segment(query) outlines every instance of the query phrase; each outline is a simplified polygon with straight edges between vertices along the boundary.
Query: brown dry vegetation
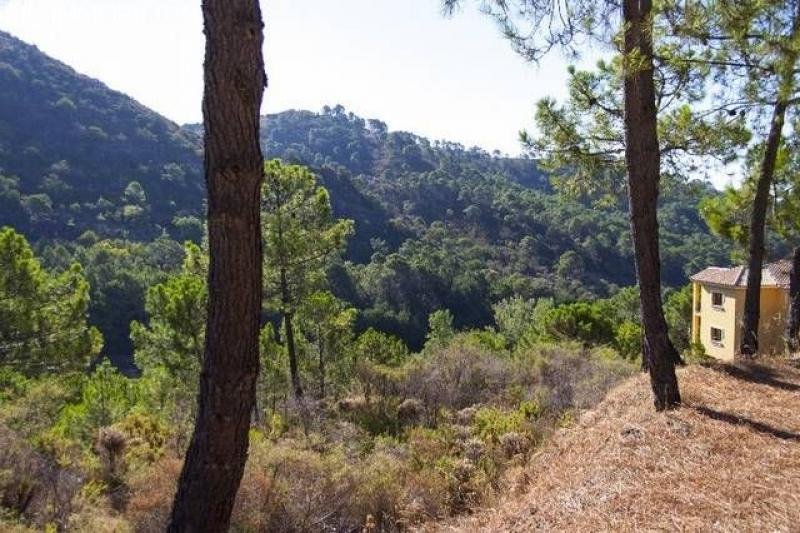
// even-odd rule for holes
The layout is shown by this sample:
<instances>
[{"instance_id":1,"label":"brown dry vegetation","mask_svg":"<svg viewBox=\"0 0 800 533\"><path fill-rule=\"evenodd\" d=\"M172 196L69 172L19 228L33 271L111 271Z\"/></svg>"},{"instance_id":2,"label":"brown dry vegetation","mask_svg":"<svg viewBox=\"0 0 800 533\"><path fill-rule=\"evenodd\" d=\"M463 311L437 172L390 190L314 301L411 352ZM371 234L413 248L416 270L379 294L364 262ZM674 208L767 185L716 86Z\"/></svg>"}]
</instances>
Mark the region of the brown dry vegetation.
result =
<instances>
[{"instance_id":1,"label":"brown dry vegetation","mask_svg":"<svg viewBox=\"0 0 800 533\"><path fill-rule=\"evenodd\" d=\"M308 531L354 531L371 524L375 531L405 531L418 524L443 519L478 508L497 494L506 471L523 467L532 453L577 411L595 406L610 388L635 372L635 366L605 348L591 349L572 344L531 346L520 352L489 351L468 334L455 336L448 345L412 358L398 368L377 368L351 385L347 397L310 402L301 410L291 403L264 415L252 426L248 461L232 517L233 531L303 532ZM68 403L67 389L58 388L61 381L55 377L20 384L0 406L0 531L28 526L35 530L50 527L66 531L160 531L168 519L188 432L186 420L147 410L147 402L137 403L138 409L99 418L93 402ZM99 375L88 383L102 385L105 396L116 385L121 389L131 383L120 376L116 382ZM135 383L144 388L148 383L144 377Z\"/></svg>"},{"instance_id":2,"label":"brown dry vegetation","mask_svg":"<svg viewBox=\"0 0 800 533\"><path fill-rule=\"evenodd\" d=\"M584 414L574 426L562 431L510 480L505 498L471 516L423 528L428 531L627 530L655 530L784 531L797 530L800 519L800 366L795 362L761 361L751 364L692 366L679 371L685 405L677 411L664 414L654 412L646 375L635 377L613 390L597 409Z\"/></svg>"},{"instance_id":3,"label":"brown dry vegetation","mask_svg":"<svg viewBox=\"0 0 800 533\"><path fill-rule=\"evenodd\" d=\"M377 531L405 531L415 528L430 531L622 530L645 529L690 530L790 530L800 523L800 445L800 365L772 360L737 366L691 366L679 372L686 404L678 412L655 414L646 375L631 376L632 365L575 347L543 346L514 358L491 357L481 349L454 345L419 360L388 389L397 390L385 397L374 391L369 403L355 392L343 402L313 404L306 425L298 423L292 409L275 414L252 429L250 455L233 514L234 531L353 531L372 523ZM0 411L0 473L0 531L52 528L74 531L159 531L167 520L185 442L143 414L134 413L90 436L92 446L54 455L47 451L60 442L56 433L37 430L30 408L45 409L35 388ZM115 446L117 431L125 435L125 447ZM602 401L606 389L627 378Z\"/></svg>"}]
</instances>

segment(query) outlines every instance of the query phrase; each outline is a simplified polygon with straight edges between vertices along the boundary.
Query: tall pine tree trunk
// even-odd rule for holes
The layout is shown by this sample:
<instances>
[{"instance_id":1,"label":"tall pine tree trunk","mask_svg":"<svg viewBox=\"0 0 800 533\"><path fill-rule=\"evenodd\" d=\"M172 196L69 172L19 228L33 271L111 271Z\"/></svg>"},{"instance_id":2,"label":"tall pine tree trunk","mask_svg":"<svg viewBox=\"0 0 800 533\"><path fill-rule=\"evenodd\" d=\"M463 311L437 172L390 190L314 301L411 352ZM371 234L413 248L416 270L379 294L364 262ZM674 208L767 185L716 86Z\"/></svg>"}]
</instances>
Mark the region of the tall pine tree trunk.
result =
<instances>
[{"instance_id":1,"label":"tall pine tree trunk","mask_svg":"<svg viewBox=\"0 0 800 533\"><path fill-rule=\"evenodd\" d=\"M778 151L780 144L785 114L787 106L784 100L779 100L775 105L769 133L767 138L750 219L749 236L749 249L747 285L741 328L741 340L739 350L742 356L751 357L758 353L758 327L760 319L760 297L762 277L762 269L765 251L765 229L770 189L772 185Z\"/></svg>"},{"instance_id":2,"label":"tall pine tree trunk","mask_svg":"<svg viewBox=\"0 0 800 533\"><path fill-rule=\"evenodd\" d=\"M791 352L796 352L798 349L798 333L800 333L800 247L796 247L793 254L792 263L790 274L789 301L789 310L787 320L785 335L787 349Z\"/></svg>"},{"instance_id":3,"label":"tall pine tree trunk","mask_svg":"<svg viewBox=\"0 0 800 533\"><path fill-rule=\"evenodd\" d=\"M674 366L681 360L669 338L662 307L657 209L660 177L660 153L656 127L657 119L653 65L652 24L651 18L652 0L623 0L623 17L625 25L624 44L626 67L624 86L625 159L627 172L631 231L634 249L636 273L640 291L640 302L644 336L644 365L649 371L656 410L665 410L679 405L681 400Z\"/></svg>"},{"instance_id":4,"label":"tall pine tree trunk","mask_svg":"<svg viewBox=\"0 0 800 533\"><path fill-rule=\"evenodd\" d=\"M208 226L210 261L208 279L209 295L204 358L200 381L196 424L180 478L168 531L226 531L247 457L249 431L259 364L259 325L262 295L262 252L260 222L260 191L263 173L263 160L259 142L259 114L266 79L262 54L263 24L258 0L204 0L202 7L206 39L203 111L205 128L205 173L208 192Z\"/></svg>"},{"instance_id":5,"label":"tall pine tree trunk","mask_svg":"<svg viewBox=\"0 0 800 533\"><path fill-rule=\"evenodd\" d=\"M286 271L285 267L281 267L280 280L281 295L283 308L287 350L289 361L291 379L295 398L299 400L303 397L303 391L300 379L296 347L296 342L294 334L293 315Z\"/></svg>"},{"instance_id":6,"label":"tall pine tree trunk","mask_svg":"<svg viewBox=\"0 0 800 533\"><path fill-rule=\"evenodd\" d=\"M764 148L764 152L751 215L749 231L749 243L748 274L744 308L741 327L741 337L739 352L744 357L752 357L758 353L758 329L760 318L760 297L763 265L765 252L765 230L770 188L772 187L778 153L782 138L782 131L789 100L794 92L795 67L798 57L794 42L800 31L800 2L795 1L792 27L788 45L781 47L782 60L777 65L777 70L779 87L769 131Z\"/></svg>"}]
</instances>

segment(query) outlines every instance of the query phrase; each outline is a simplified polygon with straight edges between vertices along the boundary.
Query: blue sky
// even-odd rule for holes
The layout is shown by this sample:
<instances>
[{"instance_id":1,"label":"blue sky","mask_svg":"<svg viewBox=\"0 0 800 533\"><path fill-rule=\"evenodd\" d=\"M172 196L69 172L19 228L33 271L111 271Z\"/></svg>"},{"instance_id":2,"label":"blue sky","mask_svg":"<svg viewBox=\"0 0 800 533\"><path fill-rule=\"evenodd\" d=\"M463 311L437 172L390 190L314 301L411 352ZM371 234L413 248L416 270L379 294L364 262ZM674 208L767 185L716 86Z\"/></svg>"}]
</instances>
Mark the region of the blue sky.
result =
<instances>
[{"instance_id":1,"label":"blue sky","mask_svg":"<svg viewBox=\"0 0 800 533\"><path fill-rule=\"evenodd\" d=\"M292 108L319 110L323 105L340 103L361 116L385 120L392 129L408 130L435 139L445 139L514 154L518 153L517 131L532 126L534 103L543 96L564 96L567 62L556 53L537 66L528 64L515 55L489 19L479 13L474 2L467 0L465 9L452 18L442 17L439 0L270 0L262 2L266 24L266 59L270 85L265 97L264 112L274 112ZM36 45L45 52L129 95L179 123L201 120L203 38L199 0L0 0L0 28Z\"/></svg>"}]
</instances>

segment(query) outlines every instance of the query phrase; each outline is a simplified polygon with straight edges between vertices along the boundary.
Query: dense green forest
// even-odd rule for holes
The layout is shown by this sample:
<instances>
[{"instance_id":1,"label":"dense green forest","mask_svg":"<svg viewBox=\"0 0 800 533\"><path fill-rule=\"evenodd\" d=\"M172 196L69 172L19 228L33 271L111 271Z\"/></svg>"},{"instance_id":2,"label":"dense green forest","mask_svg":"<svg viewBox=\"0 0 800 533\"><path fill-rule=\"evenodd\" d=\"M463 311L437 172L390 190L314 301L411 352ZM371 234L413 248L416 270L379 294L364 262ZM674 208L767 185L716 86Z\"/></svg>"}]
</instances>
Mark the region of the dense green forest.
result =
<instances>
[{"instance_id":1,"label":"dense green forest","mask_svg":"<svg viewBox=\"0 0 800 533\"><path fill-rule=\"evenodd\" d=\"M429 314L439 309L450 309L459 328L493 325L492 305L510 296L568 302L607 296L634 282L627 218L623 203L599 205L562 198L533 160L507 157L452 143L430 140L405 132L392 132L380 120L365 120L337 106L317 112L291 111L263 117L262 142L265 157L309 165L329 192L334 216L355 222L345 254L328 269L334 294L358 309L357 330L372 327L399 336L415 350L423 344ZM52 59L7 34L0 34L0 130L0 181L0 225L10 225L33 242L47 268L63 268L75 260L84 267L91 290L90 320L105 336L105 353L124 367L130 367L132 351L129 330L131 320L145 321L145 290L179 269L184 241L203 242L203 187L201 173L201 126L179 127L126 97ZM708 184L692 180L666 190L661 207L663 275L666 286L680 287L689 274L709 264L724 264L730 256L729 246L712 237L697 211L698 202L718 195Z\"/></svg>"},{"instance_id":2,"label":"dense green forest","mask_svg":"<svg viewBox=\"0 0 800 533\"><path fill-rule=\"evenodd\" d=\"M204 192L199 139L151 110L96 80L86 77L4 32L0 32L0 164L4 175L0 183L0 209L3 223L13 225L34 239L49 238L74 239L89 228L103 235L143 240L155 238L187 212L198 213Z\"/></svg>"}]
</instances>

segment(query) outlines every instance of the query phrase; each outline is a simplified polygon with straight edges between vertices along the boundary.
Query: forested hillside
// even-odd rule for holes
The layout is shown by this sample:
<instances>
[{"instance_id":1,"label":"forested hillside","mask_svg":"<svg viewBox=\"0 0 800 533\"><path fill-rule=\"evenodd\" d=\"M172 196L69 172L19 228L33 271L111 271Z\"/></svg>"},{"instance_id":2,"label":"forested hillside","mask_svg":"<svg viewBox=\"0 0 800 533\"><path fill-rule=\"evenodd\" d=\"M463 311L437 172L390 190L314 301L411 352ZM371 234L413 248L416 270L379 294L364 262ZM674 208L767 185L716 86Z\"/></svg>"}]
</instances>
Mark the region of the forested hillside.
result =
<instances>
[{"instance_id":1,"label":"forested hillside","mask_svg":"<svg viewBox=\"0 0 800 533\"><path fill-rule=\"evenodd\" d=\"M444 307L452 310L457 328L493 324L491 305L507 297L554 298L558 303L607 296L634 281L625 204L599 206L562 198L551 189L547 177L532 160L505 157L452 143L429 140L406 132L392 132L380 120L365 120L337 106L319 112L290 111L262 118L262 142L266 156L309 165L329 192L334 216L355 221L345 256L328 269L334 293L359 308L359 330L371 326L399 335L414 348L423 344L429 314ZM4 33L0 35L0 225L10 225L37 244L48 267L59 267L77 259L86 269L92 292L92 318L104 334L107 353L129 357L132 349L127 328L131 320L144 320L144 291L180 266L182 240L202 241L203 188L200 151L201 127L192 124L181 128L134 101L48 57L36 49ZM729 249L711 236L697 212L698 201L716 194L708 184L692 182L666 190L662 206L663 274L667 286L681 286L692 270L728 261Z\"/></svg>"},{"instance_id":2,"label":"forested hillside","mask_svg":"<svg viewBox=\"0 0 800 533\"><path fill-rule=\"evenodd\" d=\"M9 224L33 238L75 238L89 228L103 235L145 239L152 239L171 226L175 217L186 211L198 213L203 191L199 140L193 135L149 109L98 81L84 76L6 33L0 31L0 167L4 176L0 179L0 224Z\"/></svg>"},{"instance_id":3,"label":"forested hillside","mask_svg":"<svg viewBox=\"0 0 800 533\"><path fill-rule=\"evenodd\" d=\"M323 168L323 181L329 189L336 215L354 219L357 231L351 241L348 258L359 264L348 265L349 275L336 285L336 292L362 309L362 322L399 334L416 346L421 342L427 314L441 307L453 309L458 327L491 324L491 304L514 294L527 298L553 297L558 301L574 301L613 294L617 288L634 283L627 216L622 204L599 206L563 198L552 191L546 177L531 160L503 158L455 144L435 142L403 132L389 132L382 122L362 119L337 106L318 113L295 110L264 118L262 134L267 155ZM710 235L696 208L699 201L717 194L708 184L693 182L672 185L661 204L663 277L668 287L684 285L689 274L709 264L725 264L729 259L729 247Z\"/></svg>"},{"instance_id":4,"label":"forested hillside","mask_svg":"<svg viewBox=\"0 0 800 533\"><path fill-rule=\"evenodd\" d=\"M524 156L512 157L399 131L336 106L259 116L266 88L264 27L259 0L203 0L203 124L179 125L0 31L0 531L409 531L460 527L466 530L680 528L786 529L795 522L796 458L785 453L800 420L785 413L800 385L796 365L773 357L739 364L713 363L705 349L751 336L731 357L756 353L761 291L764 250L783 250L797 240L796 126L782 141L783 121L797 125L795 67L800 58L800 2L665 2L479 2L525 60L537 61L554 48L576 53L591 41L613 56L586 72L570 66L564 101L548 96L535 105L536 133L519 133ZM746 246L749 266L741 332L720 316L741 315L740 298L714 292L698 307L696 270L741 257ZM770 327L784 321L787 352L795 352L800 311L800 246L791 269L786 311L770 311ZM698 175L741 161L742 187L719 192ZM377 74L363 68L346 80L367 86ZM448 14L467 2L436 0ZM757 140L767 115L772 116L764 143ZM482 88L489 106L503 95ZM304 59L293 64L324 77Z\"/></svg>"}]
</instances>

